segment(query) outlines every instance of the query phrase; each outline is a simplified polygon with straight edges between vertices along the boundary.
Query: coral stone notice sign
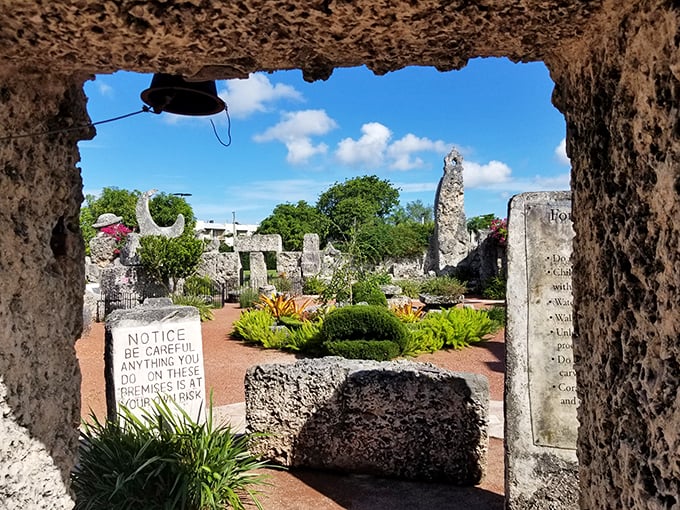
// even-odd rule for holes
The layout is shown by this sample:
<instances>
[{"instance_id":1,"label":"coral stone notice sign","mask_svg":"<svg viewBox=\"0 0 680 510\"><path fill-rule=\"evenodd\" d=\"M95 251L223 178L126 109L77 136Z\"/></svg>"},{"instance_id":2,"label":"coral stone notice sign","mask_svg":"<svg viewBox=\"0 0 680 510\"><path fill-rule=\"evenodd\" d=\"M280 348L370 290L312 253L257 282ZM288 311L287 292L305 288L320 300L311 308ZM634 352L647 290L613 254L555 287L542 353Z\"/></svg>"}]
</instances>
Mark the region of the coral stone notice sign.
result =
<instances>
[{"instance_id":1,"label":"coral stone notice sign","mask_svg":"<svg viewBox=\"0 0 680 510\"><path fill-rule=\"evenodd\" d=\"M525 204L527 282L528 292L527 315L529 390L533 436L536 445L575 449L578 429L577 414L576 377L573 365L572 326L572 268L570 259L574 234L572 226L570 199L546 203L529 203Z\"/></svg>"},{"instance_id":2,"label":"coral stone notice sign","mask_svg":"<svg viewBox=\"0 0 680 510\"><path fill-rule=\"evenodd\" d=\"M143 306L132 310L116 311L108 318L106 327L107 403L109 418L115 416L118 405L123 405L139 416L141 409L151 409L154 400L171 398L194 419L202 421L205 404L205 384L200 320L196 309L189 307L147 307Z\"/></svg>"}]
</instances>

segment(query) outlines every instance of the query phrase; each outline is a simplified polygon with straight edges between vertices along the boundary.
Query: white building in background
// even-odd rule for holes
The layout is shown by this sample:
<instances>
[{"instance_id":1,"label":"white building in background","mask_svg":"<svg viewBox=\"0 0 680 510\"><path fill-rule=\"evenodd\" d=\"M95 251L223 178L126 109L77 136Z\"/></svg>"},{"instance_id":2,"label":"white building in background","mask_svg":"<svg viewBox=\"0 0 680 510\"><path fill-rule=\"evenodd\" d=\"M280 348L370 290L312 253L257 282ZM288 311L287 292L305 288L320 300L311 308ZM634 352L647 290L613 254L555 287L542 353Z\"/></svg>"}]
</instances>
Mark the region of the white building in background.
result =
<instances>
[{"instance_id":1,"label":"white building in background","mask_svg":"<svg viewBox=\"0 0 680 510\"><path fill-rule=\"evenodd\" d=\"M233 223L217 223L212 220L205 221L197 219L195 227L196 236L200 239L205 240L216 240L221 241L229 246L233 246L233 239L234 235L239 236L249 236L253 234L259 226L258 224L242 224L237 222Z\"/></svg>"}]
</instances>

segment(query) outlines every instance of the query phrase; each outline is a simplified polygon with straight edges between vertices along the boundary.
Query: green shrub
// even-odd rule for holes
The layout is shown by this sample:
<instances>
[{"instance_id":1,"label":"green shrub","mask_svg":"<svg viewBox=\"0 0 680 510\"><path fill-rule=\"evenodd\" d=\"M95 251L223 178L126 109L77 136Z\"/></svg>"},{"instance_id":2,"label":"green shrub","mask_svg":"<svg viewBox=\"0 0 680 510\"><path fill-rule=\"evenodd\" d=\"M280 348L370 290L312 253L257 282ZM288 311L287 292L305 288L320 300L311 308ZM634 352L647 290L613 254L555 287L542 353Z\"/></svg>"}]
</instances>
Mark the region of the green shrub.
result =
<instances>
[{"instance_id":1,"label":"green shrub","mask_svg":"<svg viewBox=\"0 0 680 510\"><path fill-rule=\"evenodd\" d=\"M467 291L466 285L460 282L457 278L448 276L438 276L424 280L421 284L421 292L426 294L456 298Z\"/></svg>"},{"instance_id":2,"label":"green shrub","mask_svg":"<svg viewBox=\"0 0 680 510\"><path fill-rule=\"evenodd\" d=\"M364 340L387 340L396 342L401 351L405 348L409 337L409 331L399 320L399 319L386 308L380 306L360 305L355 305L335 309L326 316L321 330L321 334L324 341Z\"/></svg>"},{"instance_id":3,"label":"green shrub","mask_svg":"<svg viewBox=\"0 0 680 510\"><path fill-rule=\"evenodd\" d=\"M304 324L303 320L293 316L283 315L278 318L278 323L286 327L290 330L292 330L300 327Z\"/></svg>"},{"instance_id":4,"label":"green shrub","mask_svg":"<svg viewBox=\"0 0 680 510\"><path fill-rule=\"evenodd\" d=\"M278 293L290 293L292 290L292 281L284 274L279 274L279 275L271 279L270 282L273 286L274 285Z\"/></svg>"},{"instance_id":5,"label":"green shrub","mask_svg":"<svg viewBox=\"0 0 680 510\"><path fill-rule=\"evenodd\" d=\"M183 294L189 296L193 296L210 295L212 290L213 282L208 276L203 276L193 275L186 278L183 287Z\"/></svg>"},{"instance_id":6,"label":"green shrub","mask_svg":"<svg viewBox=\"0 0 680 510\"><path fill-rule=\"evenodd\" d=\"M306 279L303 284L302 290L304 295L319 295L323 293L326 287L324 281L318 277L314 276Z\"/></svg>"},{"instance_id":7,"label":"green shrub","mask_svg":"<svg viewBox=\"0 0 680 510\"><path fill-rule=\"evenodd\" d=\"M198 310L201 322L212 320L214 318L212 310L213 306L211 302L207 302L203 296L193 295L186 295L172 294L171 297L173 304L184 306L191 306L197 308Z\"/></svg>"},{"instance_id":8,"label":"green shrub","mask_svg":"<svg viewBox=\"0 0 680 510\"><path fill-rule=\"evenodd\" d=\"M255 437L251 435L237 435L227 426L214 426L210 405L206 423L198 424L173 401L174 407L159 398L150 410L138 417L121 405L118 420L101 423L92 415L92 423L83 425L78 463L72 474L72 487L76 496L76 510L142 508L146 510L163 510L174 508L192 510L223 509L227 507L238 510L243 510L248 499L261 509L255 488L265 483L264 476L253 471L268 466L249 453L247 444Z\"/></svg>"},{"instance_id":9,"label":"green shrub","mask_svg":"<svg viewBox=\"0 0 680 510\"><path fill-rule=\"evenodd\" d=\"M411 342L417 344L408 346L413 350L420 350L427 352L441 343L444 348L460 349L474 343L482 342L485 336L495 332L498 328L498 324L490 319L486 311L467 308L452 308L448 310L443 310L439 313L428 313L423 320L413 325Z\"/></svg>"},{"instance_id":10,"label":"green shrub","mask_svg":"<svg viewBox=\"0 0 680 510\"><path fill-rule=\"evenodd\" d=\"M416 280L405 279L403 280L395 280L393 284L398 286L402 289L402 293L408 297L412 299L417 299L421 291L421 286L420 282Z\"/></svg>"},{"instance_id":11,"label":"green shrub","mask_svg":"<svg viewBox=\"0 0 680 510\"><path fill-rule=\"evenodd\" d=\"M388 285L392 283L392 278L390 274L384 270L376 271L364 274L360 276L359 280L368 282L377 286L384 285Z\"/></svg>"},{"instance_id":12,"label":"green shrub","mask_svg":"<svg viewBox=\"0 0 680 510\"><path fill-rule=\"evenodd\" d=\"M233 327L232 335L249 342L258 344L265 348L280 348L284 345L289 332L286 328L279 328L275 327L276 322L273 316L266 310L247 310L242 312L240 318L234 322Z\"/></svg>"},{"instance_id":13,"label":"green shrub","mask_svg":"<svg viewBox=\"0 0 680 510\"><path fill-rule=\"evenodd\" d=\"M483 287L482 294L486 299L503 300L506 298L506 278L502 275L497 275L491 278L490 278L484 282Z\"/></svg>"},{"instance_id":14,"label":"green shrub","mask_svg":"<svg viewBox=\"0 0 680 510\"><path fill-rule=\"evenodd\" d=\"M373 283L374 282L363 280L365 281L358 281L352 285L352 300L353 304L364 302L370 305L387 306L387 300L385 294L380 289L378 285Z\"/></svg>"},{"instance_id":15,"label":"green shrub","mask_svg":"<svg viewBox=\"0 0 680 510\"><path fill-rule=\"evenodd\" d=\"M444 335L440 335L435 328L427 327L422 327L419 325L415 324L409 327L411 334L403 354L406 356L417 356L426 353L432 353L442 349L444 347L445 339Z\"/></svg>"},{"instance_id":16,"label":"green shrub","mask_svg":"<svg viewBox=\"0 0 680 510\"><path fill-rule=\"evenodd\" d=\"M497 324L499 329L505 326L506 318L506 308L502 306L494 306L486 310L489 318Z\"/></svg>"},{"instance_id":17,"label":"green shrub","mask_svg":"<svg viewBox=\"0 0 680 510\"><path fill-rule=\"evenodd\" d=\"M322 321L303 321L299 327L289 328L289 333L284 343L283 348L290 351L297 352L304 352L311 355L321 354L321 337L320 333Z\"/></svg>"},{"instance_id":18,"label":"green shrub","mask_svg":"<svg viewBox=\"0 0 680 510\"><path fill-rule=\"evenodd\" d=\"M344 341L334 341L326 342L322 345L328 355L339 356L350 359L362 359L380 361L390 360L399 356L401 349L399 345L395 342L387 340L346 340Z\"/></svg>"},{"instance_id":19,"label":"green shrub","mask_svg":"<svg viewBox=\"0 0 680 510\"><path fill-rule=\"evenodd\" d=\"M254 308L256 303L259 301L259 294L256 290L249 287L242 287L239 294L239 307L245 309L250 308Z\"/></svg>"}]
</instances>

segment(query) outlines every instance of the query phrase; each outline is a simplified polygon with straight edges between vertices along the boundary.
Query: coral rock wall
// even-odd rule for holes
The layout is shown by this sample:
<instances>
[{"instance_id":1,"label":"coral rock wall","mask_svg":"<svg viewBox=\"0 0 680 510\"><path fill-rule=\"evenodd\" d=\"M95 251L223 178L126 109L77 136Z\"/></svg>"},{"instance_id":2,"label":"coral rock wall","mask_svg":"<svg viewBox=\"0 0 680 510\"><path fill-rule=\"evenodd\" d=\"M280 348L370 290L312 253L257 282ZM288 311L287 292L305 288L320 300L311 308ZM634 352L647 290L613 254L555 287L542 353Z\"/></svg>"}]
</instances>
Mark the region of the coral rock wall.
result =
<instances>
[{"instance_id":1,"label":"coral rock wall","mask_svg":"<svg viewBox=\"0 0 680 510\"><path fill-rule=\"evenodd\" d=\"M568 149L573 164L574 290L577 368L581 402L579 450L583 508L670 508L679 505L680 452L680 363L678 293L680 286L680 33L680 7L676 0L401 0L386 2L370 0L271 0L156 2L133 0L35 2L31 0L15 0L0 12L0 135L74 125L86 120L81 85L86 74L125 71L181 73L196 78L242 77L256 70L301 69L307 80L327 79L335 67L366 65L378 74L412 65L430 65L442 70L457 69L475 56L506 56L516 61L545 60L557 85L553 101L567 117ZM79 131L0 143L0 411L0 498L29 509L29 501L41 500L45 507L64 507L65 488L59 485L73 465L77 438L79 376L73 346L81 328L83 284L83 249L78 230L78 211L82 196L76 142L92 133Z\"/></svg>"},{"instance_id":2,"label":"coral rock wall","mask_svg":"<svg viewBox=\"0 0 680 510\"><path fill-rule=\"evenodd\" d=\"M569 154L574 168L572 177L574 226L576 235L574 250L575 353L577 364L580 427L578 449L583 508L680 508L680 342L680 147L680 8L670 2L630 2L629 12L604 21L605 25L562 63L550 67L557 84L554 101L567 117Z\"/></svg>"},{"instance_id":3,"label":"coral rock wall","mask_svg":"<svg viewBox=\"0 0 680 510\"><path fill-rule=\"evenodd\" d=\"M43 508L66 508L71 504L64 487L74 462L80 413L79 390L80 376L73 344L82 327L82 299L84 287L83 247L78 221L82 185L79 171L75 166L79 156L75 144L78 138L91 137L91 131L86 129L64 134L0 142L0 282L0 497L3 508L35 508L39 501ZM67 81L55 75L41 80L6 79L0 82L0 124L4 135L48 130L56 126L87 122L81 82Z\"/></svg>"}]
</instances>

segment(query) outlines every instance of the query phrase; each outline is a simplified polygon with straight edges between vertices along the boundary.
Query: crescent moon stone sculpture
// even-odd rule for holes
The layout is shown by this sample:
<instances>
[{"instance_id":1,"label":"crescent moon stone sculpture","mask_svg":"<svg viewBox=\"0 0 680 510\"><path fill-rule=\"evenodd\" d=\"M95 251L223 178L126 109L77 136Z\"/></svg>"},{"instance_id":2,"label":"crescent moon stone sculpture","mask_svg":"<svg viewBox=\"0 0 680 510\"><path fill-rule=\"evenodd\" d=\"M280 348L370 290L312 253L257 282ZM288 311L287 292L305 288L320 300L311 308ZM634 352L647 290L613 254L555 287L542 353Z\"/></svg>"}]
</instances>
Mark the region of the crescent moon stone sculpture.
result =
<instances>
[{"instance_id":1,"label":"crescent moon stone sculpture","mask_svg":"<svg viewBox=\"0 0 680 510\"><path fill-rule=\"evenodd\" d=\"M152 189L140 195L136 204L136 218L138 223L140 236L148 236L152 235L163 236L169 238L175 238L180 236L184 230L185 222L184 218L182 214L178 214L177 218L173 225L166 227L161 227L157 225L150 214L149 205L149 198L156 193L157 189Z\"/></svg>"}]
</instances>

